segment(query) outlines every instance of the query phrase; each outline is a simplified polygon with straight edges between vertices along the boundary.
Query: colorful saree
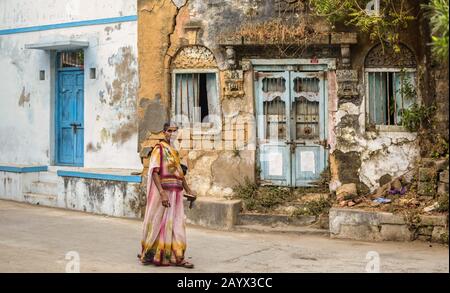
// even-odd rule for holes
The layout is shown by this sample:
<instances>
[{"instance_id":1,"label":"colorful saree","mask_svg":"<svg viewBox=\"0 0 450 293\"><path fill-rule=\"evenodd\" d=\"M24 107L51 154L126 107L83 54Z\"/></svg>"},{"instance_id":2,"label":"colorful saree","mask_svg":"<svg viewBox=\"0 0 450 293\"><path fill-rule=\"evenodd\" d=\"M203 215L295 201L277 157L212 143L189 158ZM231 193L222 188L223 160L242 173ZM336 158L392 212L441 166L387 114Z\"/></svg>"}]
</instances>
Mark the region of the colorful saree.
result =
<instances>
[{"instance_id":1,"label":"colorful saree","mask_svg":"<svg viewBox=\"0 0 450 293\"><path fill-rule=\"evenodd\" d=\"M181 167L178 152L166 142L163 141L156 145L151 154L148 176L147 189L147 203L144 221L143 225L141 262L150 262L156 265L162 265L179 264L184 261L184 255L186 248L185 216L183 206L183 189L182 180L184 175ZM162 205L159 192L152 177L153 172L158 172L160 177L162 186L169 196L170 207L167 208Z\"/></svg>"}]
</instances>

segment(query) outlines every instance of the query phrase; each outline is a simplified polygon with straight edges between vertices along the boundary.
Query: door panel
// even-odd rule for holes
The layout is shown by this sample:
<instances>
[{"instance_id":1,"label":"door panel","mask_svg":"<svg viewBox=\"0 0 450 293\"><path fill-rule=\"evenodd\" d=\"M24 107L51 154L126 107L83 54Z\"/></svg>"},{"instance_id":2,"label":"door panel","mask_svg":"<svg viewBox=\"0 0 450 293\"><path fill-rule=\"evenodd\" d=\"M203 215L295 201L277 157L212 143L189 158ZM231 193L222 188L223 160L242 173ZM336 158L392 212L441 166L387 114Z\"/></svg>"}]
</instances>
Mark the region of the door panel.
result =
<instances>
[{"instance_id":1,"label":"door panel","mask_svg":"<svg viewBox=\"0 0 450 293\"><path fill-rule=\"evenodd\" d=\"M258 125L258 143L260 147L261 178L263 182L285 186L289 186L291 177L289 148L287 143L290 139L289 126L289 76L288 72L259 72L258 75L257 91L259 99L257 105L259 115L258 119L261 125Z\"/></svg>"},{"instance_id":2,"label":"door panel","mask_svg":"<svg viewBox=\"0 0 450 293\"><path fill-rule=\"evenodd\" d=\"M292 83L291 90L291 107L293 126L291 130L293 139L292 161L294 162L293 172L293 185L298 186L305 186L319 179L321 173L325 167L326 161L325 157L326 147L326 126L325 111L326 107L325 100L325 84L323 72L291 72L291 79Z\"/></svg>"},{"instance_id":3,"label":"door panel","mask_svg":"<svg viewBox=\"0 0 450 293\"><path fill-rule=\"evenodd\" d=\"M75 70L62 70L58 71L57 100L57 124L56 128L57 132L57 164L79 166L83 166L84 148L84 71L77 69Z\"/></svg>"}]
</instances>

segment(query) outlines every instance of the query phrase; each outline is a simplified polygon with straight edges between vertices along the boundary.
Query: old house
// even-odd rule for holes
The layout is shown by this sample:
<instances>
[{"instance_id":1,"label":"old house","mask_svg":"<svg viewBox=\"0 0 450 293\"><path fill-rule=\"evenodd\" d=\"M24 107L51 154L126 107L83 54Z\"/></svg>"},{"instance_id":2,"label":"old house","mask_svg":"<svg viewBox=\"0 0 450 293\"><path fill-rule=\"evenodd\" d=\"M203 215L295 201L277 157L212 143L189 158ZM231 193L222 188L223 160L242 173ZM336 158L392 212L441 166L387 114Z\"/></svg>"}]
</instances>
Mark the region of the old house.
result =
<instances>
[{"instance_id":1,"label":"old house","mask_svg":"<svg viewBox=\"0 0 450 293\"><path fill-rule=\"evenodd\" d=\"M140 170L141 164L137 151L136 95L138 88L136 1L107 1L103 0L81 1L53 1L7 0L0 3L0 111L0 194L1 198L121 216L134 216L133 204L141 176L132 175L133 170Z\"/></svg>"},{"instance_id":2,"label":"old house","mask_svg":"<svg viewBox=\"0 0 450 293\"><path fill-rule=\"evenodd\" d=\"M427 96L427 81L422 75L427 69L425 36L417 19L401 36L400 51L370 40L367 35L354 31L349 27L334 27L311 13L307 1L264 0L252 1L143 0L138 3L138 37L140 82L138 112L140 149L151 143L151 132L160 129L163 121L170 119L180 124L180 150L190 168L188 177L193 187L201 196L224 197L231 195L233 186L248 178L259 183L295 187L312 185L327 168L331 173L330 191L346 183L356 183L361 192L374 191L380 184L380 178L386 175L393 177L402 175L412 168L419 154L416 133L407 131L402 125L402 111ZM406 89L411 89L417 94L413 96L404 94Z\"/></svg>"}]
</instances>

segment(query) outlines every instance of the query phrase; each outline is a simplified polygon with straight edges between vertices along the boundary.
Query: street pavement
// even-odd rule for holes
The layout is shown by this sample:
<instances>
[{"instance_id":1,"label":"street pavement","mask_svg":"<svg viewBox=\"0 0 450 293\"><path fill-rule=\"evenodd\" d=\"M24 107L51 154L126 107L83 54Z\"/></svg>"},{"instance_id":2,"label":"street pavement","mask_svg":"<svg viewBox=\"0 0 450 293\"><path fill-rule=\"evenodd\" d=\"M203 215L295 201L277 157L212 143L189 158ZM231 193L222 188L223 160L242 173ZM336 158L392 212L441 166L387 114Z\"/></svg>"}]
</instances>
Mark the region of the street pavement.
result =
<instances>
[{"instance_id":1,"label":"street pavement","mask_svg":"<svg viewBox=\"0 0 450 293\"><path fill-rule=\"evenodd\" d=\"M179 267L165 267L143 266L138 263L136 256L140 249L141 221L134 219L115 218L67 210L50 208L0 200L0 272L71 272L75 271L86 272L133 272L146 273L169 272L312 272L351 272L360 273L377 271L386 272L449 272L449 251L447 246L416 241L407 243L393 242L370 243L358 241L329 239L323 236L242 232L225 232L190 226L187 227L188 249L186 255L196 266L191 270Z\"/></svg>"}]
</instances>

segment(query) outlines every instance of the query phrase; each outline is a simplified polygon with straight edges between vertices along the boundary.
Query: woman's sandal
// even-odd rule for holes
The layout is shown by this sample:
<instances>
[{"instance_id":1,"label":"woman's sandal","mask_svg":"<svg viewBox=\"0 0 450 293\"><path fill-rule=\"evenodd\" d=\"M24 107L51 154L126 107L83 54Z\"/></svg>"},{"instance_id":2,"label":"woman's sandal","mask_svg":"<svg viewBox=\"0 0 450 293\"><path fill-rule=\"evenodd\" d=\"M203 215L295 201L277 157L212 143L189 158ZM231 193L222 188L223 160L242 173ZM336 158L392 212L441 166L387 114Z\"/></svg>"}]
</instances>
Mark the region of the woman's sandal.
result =
<instances>
[{"instance_id":1,"label":"woman's sandal","mask_svg":"<svg viewBox=\"0 0 450 293\"><path fill-rule=\"evenodd\" d=\"M176 266L187 268L191 269L194 268L194 264L191 263L186 261L182 261L181 263L177 263Z\"/></svg>"},{"instance_id":2,"label":"woman's sandal","mask_svg":"<svg viewBox=\"0 0 450 293\"><path fill-rule=\"evenodd\" d=\"M141 258L141 254L138 254L137 256L139 260L142 265L149 265L153 264L152 260L148 259L143 259Z\"/></svg>"}]
</instances>

